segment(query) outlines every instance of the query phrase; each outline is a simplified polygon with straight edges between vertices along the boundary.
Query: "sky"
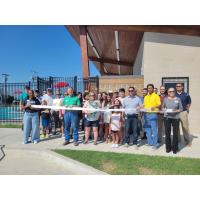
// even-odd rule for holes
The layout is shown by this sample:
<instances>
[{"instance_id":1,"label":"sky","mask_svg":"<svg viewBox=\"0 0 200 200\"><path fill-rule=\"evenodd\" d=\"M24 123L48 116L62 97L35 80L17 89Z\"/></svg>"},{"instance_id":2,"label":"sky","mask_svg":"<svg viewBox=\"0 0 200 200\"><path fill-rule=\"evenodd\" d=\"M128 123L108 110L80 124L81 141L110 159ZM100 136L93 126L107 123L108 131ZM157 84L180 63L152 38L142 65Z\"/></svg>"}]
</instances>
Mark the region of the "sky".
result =
<instances>
[{"instance_id":1,"label":"sky","mask_svg":"<svg viewBox=\"0 0 200 200\"><path fill-rule=\"evenodd\" d=\"M38 76L45 77L51 76L60 77L64 77L75 76L82 77L82 73L81 54L79 46L64 26L35 26L0 26L0 74L5 73L9 74L8 82L23 82L30 81L34 70L35 71L38 72ZM99 73L95 66L90 62L90 75L93 76L99 75ZM0 82L4 81L1 74Z\"/></svg>"}]
</instances>

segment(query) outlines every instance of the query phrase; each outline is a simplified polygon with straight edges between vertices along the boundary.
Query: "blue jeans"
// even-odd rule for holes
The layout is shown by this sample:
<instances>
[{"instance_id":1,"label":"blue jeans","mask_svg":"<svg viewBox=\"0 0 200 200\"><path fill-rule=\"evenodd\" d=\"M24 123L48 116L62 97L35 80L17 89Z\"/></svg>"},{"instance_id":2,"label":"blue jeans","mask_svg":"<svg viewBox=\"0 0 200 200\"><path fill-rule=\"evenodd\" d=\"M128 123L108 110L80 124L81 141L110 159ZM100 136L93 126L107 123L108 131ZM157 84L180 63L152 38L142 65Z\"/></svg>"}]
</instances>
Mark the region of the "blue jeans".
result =
<instances>
[{"instance_id":1,"label":"blue jeans","mask_svg":"<svg viewBox=\"0 0 200 200\"><path fill-rule=\"evenodd\" d=\"M78 142L78 124L79 126L78 112L74 111L76 112L70 111L71 112L67 111L66 111L64 115L64 127L65 141L70 141L70 127L72 127L74 136L74 142Z\"/></svg>"},{"instance_id":2,"label":"blue jeans","mask_svg":"<svg viewBox=\"0 0 200 200\"><path fill-rule=\"evenodd\" d=\"M146 132L147 122L146 112L145 114L144 112L143 117L143 128L144 132Z\"/></svg>"},{"instance_id":3,"label":"blue jeans","mask_svg":"<svg viewBox=\"0 0 200 200\"><path fill-rule=\"evenodd\" d=\"M23 142L26 143L27 143L31 132L32 130L31 138L32 143L34 141L38 141L38 143L40 139L39 122L39 117L38 112L31 113L27 112L25 112L23 118L23 126L24 124L23 133Z\"/></svg>"},{"instance_id":4,"label":"blue jeans","mask_svg":"<svg viewBox=\"0 0 200 200\"><path fill-rule=\"evenodd\" d=\"M151 145L152 146L157 146L158 144L158 132L157 117L158 119L157 114L153 113L146 113L146 126L145 128L147 136L147 144Z\"/></svg>"},{"instance_id":5,"label":"blue jeans","mask_svg":"<svg viewBox=\"0 0 200 200\"><path fill-rule=\"evenodd\" d=\"M129 144L130 142L130 135L133 134L133 144L137 144L138 135L137 131L138 119L137 115L134 115L130 116L126 116L125 121L125 143Z\"/></svg>"}]
</instances>

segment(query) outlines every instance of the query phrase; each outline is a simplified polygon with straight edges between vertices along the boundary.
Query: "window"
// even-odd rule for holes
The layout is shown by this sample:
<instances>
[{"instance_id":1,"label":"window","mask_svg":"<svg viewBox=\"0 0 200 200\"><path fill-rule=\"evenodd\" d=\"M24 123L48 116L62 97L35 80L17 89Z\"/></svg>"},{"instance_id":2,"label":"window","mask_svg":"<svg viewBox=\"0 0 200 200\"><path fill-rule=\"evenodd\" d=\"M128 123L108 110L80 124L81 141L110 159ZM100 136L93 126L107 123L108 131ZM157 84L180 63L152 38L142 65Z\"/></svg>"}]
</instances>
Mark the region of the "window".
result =
<instances>
[{"instance_id":1,"label":"window","mask_svg":"<svg viewBox=\"0 0 200 200\"><path fill-rule=\"evenodd\" d=\"M189 93L189 77L163 77L162 80L162 85L165 86L166 89L170 88L168 87L173 87L175 88L177 83L182 83L184 87L184 91L188 93Z\"/></svg>"}]
</instances>

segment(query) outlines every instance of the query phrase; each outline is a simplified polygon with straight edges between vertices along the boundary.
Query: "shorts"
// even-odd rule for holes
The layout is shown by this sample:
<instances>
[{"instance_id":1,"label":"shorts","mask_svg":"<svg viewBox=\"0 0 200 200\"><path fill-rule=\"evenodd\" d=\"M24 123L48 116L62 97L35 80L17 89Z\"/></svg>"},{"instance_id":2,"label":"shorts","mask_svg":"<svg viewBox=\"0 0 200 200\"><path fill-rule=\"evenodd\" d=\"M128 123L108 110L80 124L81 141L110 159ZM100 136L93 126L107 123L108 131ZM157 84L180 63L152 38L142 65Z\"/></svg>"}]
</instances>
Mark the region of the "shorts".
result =
<instances>
[{"instance_id":1,"label":"shorts","mask_svg":"<svg viewBox=\"0 0 200 200\"><path fill-rule=\"evenodd\" d=\"M44 128L48 128L50 124L50 118L48 117L49 118L44 117L46 118L42 117L42 127Z\"/></svg>"},{"instance_id":2,"label":"shorts","mask_svg":"<svg viewBox=\"0 0 200 200\"><path fill-rule=\"evenodd\" d=\"M90 121L86 119L84 121L84 127L98 127L99 125L99 120L94 121Z\"/></svg>"},{"instance_id":3,"label":"shorts","mask_svg":"<svg viewBox=\"0 0 200 200\"><path fill-rule=\"evenodd\" d=\"M119 130L111 130L111 132L115 134L119 132Z\"/></svg>"}]
</instances>

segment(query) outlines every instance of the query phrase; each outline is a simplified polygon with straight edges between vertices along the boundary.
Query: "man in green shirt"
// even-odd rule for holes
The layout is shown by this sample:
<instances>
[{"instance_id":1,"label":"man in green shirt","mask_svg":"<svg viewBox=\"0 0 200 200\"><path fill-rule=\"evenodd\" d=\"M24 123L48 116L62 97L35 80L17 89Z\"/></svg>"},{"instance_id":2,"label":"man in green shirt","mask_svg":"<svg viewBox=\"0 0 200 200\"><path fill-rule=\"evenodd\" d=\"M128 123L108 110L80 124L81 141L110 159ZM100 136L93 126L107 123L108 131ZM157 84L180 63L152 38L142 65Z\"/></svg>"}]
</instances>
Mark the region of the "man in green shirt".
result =
<instances>
[{"instance_id":1,"label":"man in green shirt","mask_svg":"<svg viewBox=\"0 0 200 200\"><path fill-rule=\"evenodd\" d=\"M64 116L64 125L65 143L64 141L63 145L66 145L70 143L70 127L72 127L74 136L74 145L77 146L78 146L78 127L79 123L78 116L78 111L70 111L66 110ZM69 87L67 90L67 94L69 95L65 96L65 97L63 101L63 106L74 108L72 107L80 107L81 105L80 101L77 95L76 97L74 94L73 88Z\"/></svg>"}]
</instances>

